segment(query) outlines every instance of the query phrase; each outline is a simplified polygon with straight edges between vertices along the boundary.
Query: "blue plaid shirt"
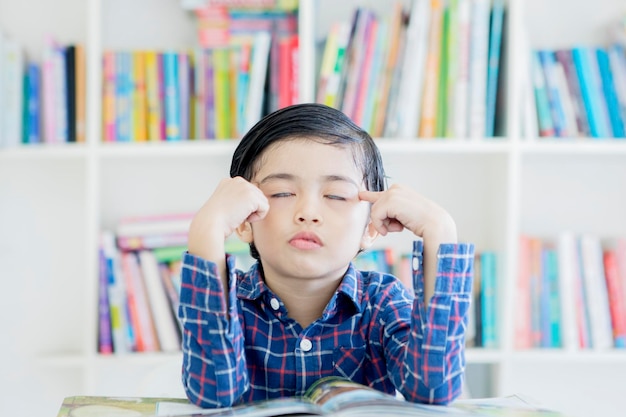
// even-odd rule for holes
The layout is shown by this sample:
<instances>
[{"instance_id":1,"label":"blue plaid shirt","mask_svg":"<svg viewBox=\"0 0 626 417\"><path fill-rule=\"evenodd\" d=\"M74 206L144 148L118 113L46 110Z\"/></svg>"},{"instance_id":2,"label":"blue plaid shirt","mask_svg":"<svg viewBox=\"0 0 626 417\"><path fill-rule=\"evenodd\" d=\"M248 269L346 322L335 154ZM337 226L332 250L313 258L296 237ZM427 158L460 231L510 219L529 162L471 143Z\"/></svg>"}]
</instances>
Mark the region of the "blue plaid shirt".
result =
<instances>
[{"instance_id":1,"label":"blue plaid shirt","mask_svg":"<svg viewBox=\"0 0 626 417\"><path fill-rule=\"evenodd\" d=\"M183 326L183 383L189 400L202 407L221 407L278 397L301 396L313 382L325 376L338 375L391 394L398 390L408 401L438 404L447 404L460 395L465 364L464 338L471 293L474 252L473 244L445 244L440 246L435 292L427 310L423 301L422 242L417 240L413 246L413 274L415 294L410 294L395 276L368 271L359 271L350 265L341 283L320 318L305 328L289 317L283 302L265 285L256 265L246 273L235 269L233 256L227 256L230 284L230 308L227 318L221 282L217 274L216 265L185 252L183 260L179 317Z\"/></svg>"}]
</instances>

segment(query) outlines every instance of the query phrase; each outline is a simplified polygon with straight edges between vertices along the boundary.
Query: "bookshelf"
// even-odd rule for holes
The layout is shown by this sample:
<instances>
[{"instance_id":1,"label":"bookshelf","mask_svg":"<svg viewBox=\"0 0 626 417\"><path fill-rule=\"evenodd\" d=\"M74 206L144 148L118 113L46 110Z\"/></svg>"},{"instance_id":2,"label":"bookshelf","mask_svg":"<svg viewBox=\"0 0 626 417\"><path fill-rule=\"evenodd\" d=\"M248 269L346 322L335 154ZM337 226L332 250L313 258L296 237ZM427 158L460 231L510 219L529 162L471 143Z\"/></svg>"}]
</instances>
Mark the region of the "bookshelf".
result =
<instances>
[{"instance_id":1,"label":"bookshelf","mask_svg":"<svg viewBox=\"0 0 626 417\"><path fill-rule=\"evenodd\" d=\"M4 330L12 342L0 346L1 386L16 400L0 405L16 412L37 395L41 400L30 406L36 414L56 412L61 397L80 394L141 395L181 395L178 354L162 353L105 357L96 354L97 246L99 229L113 227L122 216L188 211L198 208L227 169L235 144L227 141L144 144L128 143L101 143L101 54L105 48L162 48L186 46L195 43L195 26L189 14L175 0L65 0L52 3L39 0L16 2L0 0L0 28L20 40L31 57L40 57L43 33L52 32L62 43L78 42L87 45L87 143L0 149L0 274L13 282L0 298ZM622 382L618 378L626 369L626 354L621 351L567 351L542 349L514 350L515 284L519 234L523 232L553 238L562 228L590 231L606 237L626 236L626 194L626 142L615 141L523 139L520 97L522 70L517 52L526 32L533 47L566 47L576 43L604 42L606 23L625 10L620 0L574 1L509 0L506 59L504 138L470 141L454 138L433 141L381 138L379 142L390 179L408 183L447 208L456 219L461 239L474 241L479 249L493 249L499 254L500 342L499 348L467 350L469 387L476 396L522 393L573 415L615 415ZM299 16L300 44L300 100L313 101L318 59L314 52L335 19L348 19L355 4L367 5L384 12L387 2L363 1L301 0ZM378 243L406 249L409 235ZM206 194L199 193L197 183L204 183Z\"/></svg>"}]
</instances>

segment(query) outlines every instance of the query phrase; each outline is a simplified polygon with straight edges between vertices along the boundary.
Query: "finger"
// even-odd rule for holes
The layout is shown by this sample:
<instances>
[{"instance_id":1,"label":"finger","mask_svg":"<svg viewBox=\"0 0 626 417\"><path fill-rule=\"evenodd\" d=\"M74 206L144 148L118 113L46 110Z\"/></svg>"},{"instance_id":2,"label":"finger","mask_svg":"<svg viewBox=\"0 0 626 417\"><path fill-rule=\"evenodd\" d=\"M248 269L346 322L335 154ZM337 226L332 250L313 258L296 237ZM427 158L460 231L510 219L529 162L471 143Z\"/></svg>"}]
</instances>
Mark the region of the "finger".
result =
<instances>
[{"instance_id":1,"label":"finger","mask_svg":"<svg viewBox=\"0 0 626 417\"><path fill-rule=\"evenodd\" d=\"M382 193L381 192L377 192L364 190L365 191L360 191L358 195L359 199L365 201L372 203L376 202L380 197Z\"/></svg>"}]
</instances>

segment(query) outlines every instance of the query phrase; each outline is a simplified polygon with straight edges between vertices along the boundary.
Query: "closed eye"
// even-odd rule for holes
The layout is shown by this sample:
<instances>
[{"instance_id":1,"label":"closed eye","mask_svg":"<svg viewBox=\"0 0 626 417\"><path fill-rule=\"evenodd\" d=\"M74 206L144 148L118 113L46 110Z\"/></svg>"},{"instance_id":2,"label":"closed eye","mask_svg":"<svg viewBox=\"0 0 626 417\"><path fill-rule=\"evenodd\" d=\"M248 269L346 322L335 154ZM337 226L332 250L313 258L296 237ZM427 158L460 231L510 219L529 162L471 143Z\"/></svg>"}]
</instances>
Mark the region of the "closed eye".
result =
<instances>
[{"instance_id":1,"label":"closed eye","mask_svg":"<svg viewBox=\"0 0 626 417\"><path fill-rule=\"evenodd\" d=\"M326 195L325 197L332 200L342 201L346 201L346 198L341 196L335 195Z\"/></svg>"},{"instance_id":2,"label":"closed eye","mask_svg":"<svg viewBox=\"0 0 626 417\"><path fill-rule=\"evenodd\" d=\"M286 192L281 192L279 193L275 193L270 195L271 198L283 198L292 196L296 195L294 193Z\"/></svg>"}]
</instances>

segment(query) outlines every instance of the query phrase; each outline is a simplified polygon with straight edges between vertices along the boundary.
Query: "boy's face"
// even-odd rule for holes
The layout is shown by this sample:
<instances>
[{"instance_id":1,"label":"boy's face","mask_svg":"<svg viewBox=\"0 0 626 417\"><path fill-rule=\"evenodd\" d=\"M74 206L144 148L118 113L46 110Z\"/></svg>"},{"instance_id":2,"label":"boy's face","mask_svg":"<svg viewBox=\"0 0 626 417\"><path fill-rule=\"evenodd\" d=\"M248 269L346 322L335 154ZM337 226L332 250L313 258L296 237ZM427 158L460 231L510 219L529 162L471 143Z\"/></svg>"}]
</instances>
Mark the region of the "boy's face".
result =
<instances>
[{"instance_id":1,"label":"boy's face","mask_svg":"<svg viewBox=\"0 0 626 417\"><path fill-rule=\"evenodd\" d=\"M289 278L313 279L320 278L336 279L343 276L348 264L360 249L368 247L377 234L369 224L369 204L358 199L358 192L365 189L362 172L357 168L350 149L321 143L311 140L295 139L276 143L267 148L262 156L260 168L251 181L263 191L269 201L270 210L263 220L256 222L241 236L247 241L254 241L262 262L266 280Z\"/></svg>"}]
</instances>

